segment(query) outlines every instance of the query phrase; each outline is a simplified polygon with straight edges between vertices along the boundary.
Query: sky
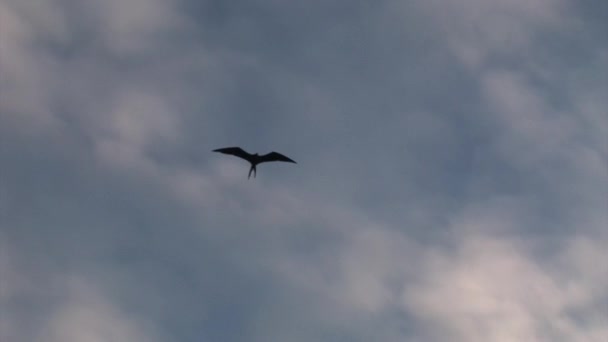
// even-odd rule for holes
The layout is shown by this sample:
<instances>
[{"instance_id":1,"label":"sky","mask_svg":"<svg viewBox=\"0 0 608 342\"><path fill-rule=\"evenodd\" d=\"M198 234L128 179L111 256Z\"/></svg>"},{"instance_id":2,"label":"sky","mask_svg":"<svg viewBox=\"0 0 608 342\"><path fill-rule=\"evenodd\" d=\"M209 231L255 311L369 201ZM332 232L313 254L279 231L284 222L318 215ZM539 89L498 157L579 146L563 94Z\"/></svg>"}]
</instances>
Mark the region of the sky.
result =
<instances>
[{"instance_id":1,"label":"sky","mask_svg":"<svg viewBox=\"0 0 608 342\"><path fill-rule=\"evenodd\" d=\"M553 0L386 0L370 1L66 0L0 0L0 340L14 342L154 342L335 341L494 342L527 341L599 342L608 340L608 25L608 2ZM253 153L280 152L299 162L261 164L255 179L247 180L248 163L210 150L238 145Z\"/></svg>"}]
</instances>

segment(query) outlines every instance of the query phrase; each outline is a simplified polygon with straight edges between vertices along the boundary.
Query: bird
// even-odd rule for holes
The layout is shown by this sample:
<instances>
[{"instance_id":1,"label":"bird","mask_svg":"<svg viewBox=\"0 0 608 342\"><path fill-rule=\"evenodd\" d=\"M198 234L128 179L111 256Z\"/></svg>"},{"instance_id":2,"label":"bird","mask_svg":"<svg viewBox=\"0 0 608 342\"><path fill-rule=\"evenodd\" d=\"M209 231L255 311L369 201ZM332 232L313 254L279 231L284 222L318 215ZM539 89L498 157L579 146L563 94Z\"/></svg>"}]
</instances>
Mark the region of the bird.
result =
<instances>
[{"instance_id":1,"label":"bird","mask_svg":"<svg viewBox=\"0 0 608 342\"><path fill-rule=\"evenodd\" d=\"M213 152L217 152L225 154L232 155L239 157L248 161L251 165L248 175L249 180L253 171L254 178L256 177L257 171L256 166L261 163L266 162L279 161L292 163L297 164L295 161L277 152L272 151L272 152L262 155L257 154L259 153L251 154L239 147L227 147L213 150Z\"/></svg>"}]
</instances>

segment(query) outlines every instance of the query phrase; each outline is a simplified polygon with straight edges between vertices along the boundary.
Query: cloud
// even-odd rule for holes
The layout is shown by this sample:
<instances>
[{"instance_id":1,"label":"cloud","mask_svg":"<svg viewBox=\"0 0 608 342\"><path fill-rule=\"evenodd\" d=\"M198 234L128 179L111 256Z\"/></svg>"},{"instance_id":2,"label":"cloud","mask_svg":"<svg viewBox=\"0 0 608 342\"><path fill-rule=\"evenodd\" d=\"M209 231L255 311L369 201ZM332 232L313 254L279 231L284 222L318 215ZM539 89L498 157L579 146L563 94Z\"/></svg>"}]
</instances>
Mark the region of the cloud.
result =
<instances>
[{"instance_id":1,"label":"cloud","mask_svg":"<svg viewBox=\"0 0 608 342\"><path fill-rule=\"evenodd\" d=\"M445 37L446 44L452 48L454 55L466 65L473 67L478 67L489 60L498 57L516 57L530 56L526 53L533 50L533 45L547 32L563 30L573 24L572 19L568 14L572 10L566 2L559 0L536 0L532 1L506 0L487 2L475 0L446 4L438 1L421 2L419 5L424 14L429 15L437 26L437 30Z\"/></svg>"},{"instance_id":2,"label":"cloud","mask_svg":"<svg viewBox=\"0 0 608 342\"><path fill-rule=\"evenodd\" d=\"M507 341L517 339L540 341L602 341L608 332L603 326L606 318L605 305L608 299L605 289L608 284L608 268L603 264L594 266L593 260L603 260L608 242L605 238L594 239L584 235L576 237L531 237L525 240L510 233L530 224L520 220L528 214L503 212L497 206L494 212L481 211L483 216L470 216L470 220L457 222L451 228L456 232L446 245L428 246L394 231L355 219L352 223L341 222L337 227L349 227L340 238L325 249L301 256L293 255L279 262L280 275L316 305L305 305L299 309L309 311L309 316L321 316L334 327L345 325L352 336L384 336L388 341L391 337L415 337L429 341L441 341L449 338L459 341ZM382 319L396 319L401 318L396 325L381 323ZM347 322L364 322L365 332ZM547 245L560 246L550 253L546 255ZM499 228L505 224L512 224L517 227ZM400 330L406 326L412 329L406 333Z\"/></svg>"},{"instance_id":3,"label":"cloud","mask_svg":"<svg viewBox=\"0 0 608 342\"><path fill-rule=\"evenodd\" d=\"M600 341L606 337L605 314L606 292L599 289L608 285L608 269L602 266L592 269L580 263L581 258L589 257L605 259L606 240L594 242L584 238L565 243L564 251L558 254L556 263L538 260L530 255L524 243L512 240L467 236L453 253L439 253L425 260L429 263L417 285L410 287L403 298L405 305L430 328L427 332L432 340L443 340L448 336L457 341L502 341L519 340L542 341Z\"/></svg>"},{"instance_id":4,"label":"cloud","mask_svg":"<svg viewBox=\"0 0 608 342\"><path fill-rule=\"evenodd\" d=\"M562 1L467 1L456 4L380 2L363 6L339 1L298 6L261 1L249 3L130 1L59 1L47 2L0 1L0 130L1 208L0 265L1 338L13 340L243 341L258 340L503 341L606 340L607 269L598 260L606 259L607 135L605 73L606 47L594 37L599 24L586 23L587 13ZM247 181L243 162L210 153L213 148L238 144L260 152L273 149L295 157L298 166L262 165L257 179ZM581 42L571 35L572 27L586 34ZM562 44L578 48L561 51Z\"/></svg>"},{"instance_id":5,"label":"cloud","mask_svg":"<svg viewBox=\"0 0 608 342\"><path fill-rule=\"evenodd\" d=\"M114 340L127 341L157 341L153 334L149 333L152 329L141 324L138 319L114 307L112 303L106 300L90 285L74 279L69 282L68 287L69 291L66 301L51 314L51 318L46 327L42 329L41 334L38 338L53 341L110 341Z\"/></svg>"},{"instance_id":6,"label":"cloud","mask_svg":"<svg viewBox=\"0 0 608 342\"><path fill-rule=\"evenodd\" d=\"M180 15L177 9L178 3L173 1L141 0L131 0L127 2L117 1L100 2L96 1L87 1L80 4L82 13L86 15L93 14L92 21L96 26L94 29L100 36L109 50L120 55L128 55L134 53L140 53L146 50L151 51L155 50L159 39L168 34L185 26L187 22L185 16Z\"/></svg>"},{"instance_id":7,"label":"cloud","mask_svg":"<svg viewBox=\"0 0 608 342\"><path fill-rule=\"evenodd\" d=\"M1 85L3 92L0 108L4 114L3 119L7 124L25 122L30 129L39 128L43 129L56 124L56 119L50 110L51 92L48 88L53 80L52 69L55 65L54 61L50 60L43 54L37 54L36 43L43 38L58 39L64 39L66 34L63 23L62 12L52 8L48 8L47 3L39 2L38 6L21 5L17 2L2 2L0 6L2 19L0 29L0 66L4 70ZM39 37L45 33L47 37Z\"/></svg>"}]
</instances>

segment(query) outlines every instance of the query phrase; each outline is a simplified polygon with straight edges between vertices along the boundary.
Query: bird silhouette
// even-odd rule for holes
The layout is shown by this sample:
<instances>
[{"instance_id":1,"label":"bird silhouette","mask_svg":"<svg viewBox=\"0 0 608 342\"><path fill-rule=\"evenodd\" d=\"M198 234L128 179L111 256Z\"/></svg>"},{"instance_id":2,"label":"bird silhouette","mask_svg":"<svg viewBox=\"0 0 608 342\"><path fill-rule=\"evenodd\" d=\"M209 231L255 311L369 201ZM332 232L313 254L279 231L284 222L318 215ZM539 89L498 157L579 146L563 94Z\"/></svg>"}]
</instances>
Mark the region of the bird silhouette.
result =
<instances>
[{"instance_id":1,"label":"bird silhouette","mask_svg":"<svg viewBox=\"0 0 608 342\"><path fill-rule=\"evenodd\" d=\"M233 155L239 157L248 161L251 165L248 175L248 180L253 172L255 179L257 172L256 166L261 163L266 162L280 161L285 162L296 163L295 161L281 154L274 151L264 155L255 154L251 154L245 151L239 147L227 147L213 150L213 152L219 152L224 154Z\"/></svg>"}]
</instances>

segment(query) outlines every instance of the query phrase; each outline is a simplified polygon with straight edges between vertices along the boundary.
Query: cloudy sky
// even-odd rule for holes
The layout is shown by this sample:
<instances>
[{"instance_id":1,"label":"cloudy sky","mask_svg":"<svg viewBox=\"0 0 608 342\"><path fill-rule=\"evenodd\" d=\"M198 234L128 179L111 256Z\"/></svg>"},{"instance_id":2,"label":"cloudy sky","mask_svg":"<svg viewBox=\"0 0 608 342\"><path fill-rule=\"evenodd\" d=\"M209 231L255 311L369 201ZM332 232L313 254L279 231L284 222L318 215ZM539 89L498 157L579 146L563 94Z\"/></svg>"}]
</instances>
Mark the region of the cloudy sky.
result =
<instances>
[{"instance_id":1,"label":"cloudy sky","mask_svg":"<svg viewBox=\"0 0 608 342\"><path fill-rule=\"evenodd\" d=\"M354 341L487 342L533 341L604 342L608 335L608 1L527 0L290 1L147 0L0 0L0 340L13 342L137 342ZM261 164L256 179L247 180L248 163L210 150L235 144L254 152L282 151L299 164Z\"/></svg>"}]
</instances>

